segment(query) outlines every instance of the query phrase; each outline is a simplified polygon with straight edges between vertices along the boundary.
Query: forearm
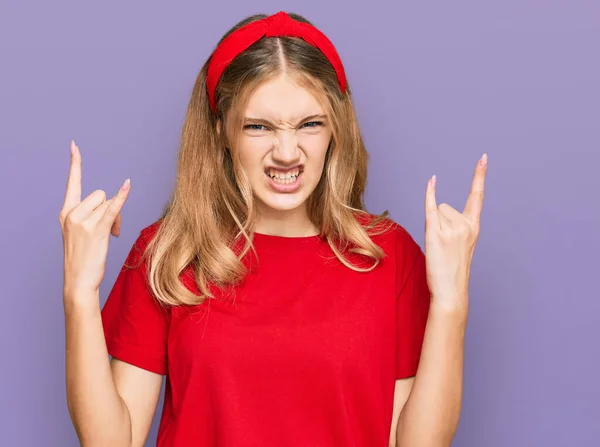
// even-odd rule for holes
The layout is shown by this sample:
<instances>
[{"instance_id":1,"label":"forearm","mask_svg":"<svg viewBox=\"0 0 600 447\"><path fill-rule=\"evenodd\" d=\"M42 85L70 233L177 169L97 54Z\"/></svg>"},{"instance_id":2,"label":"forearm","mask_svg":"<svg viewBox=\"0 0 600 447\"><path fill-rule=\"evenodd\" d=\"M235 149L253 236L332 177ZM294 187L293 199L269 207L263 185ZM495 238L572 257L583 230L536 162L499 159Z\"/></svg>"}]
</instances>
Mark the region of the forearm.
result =
<instances>
[{"instance_id":1,"label":"forearm","mask_svg":"<svg viewBox=\"0 0 600 447\"><path fill-rule=\"evenodd\" d=\"M119 395L113 379L103 330L99 305L82 305L77 303L88 302L99 303L98 297L88 299L76 298L65 294L64 300L65 310L66 356L66 385L68 406L72 421L82 445L87 447L104 446L131 446L131 425L129 413L125 404Z\"/></svg>"},{"instance_id":2,"label":"forearm","mask_svg":"<svg viewBox=\"0 0 600 447\"><path fill-rule=\"evenodd\" d=\"M466 326L466 312L438 308L433 301L429 313L418 370L408 399L399 416L396 435L396 447L416 446L423 447L445 447L450 445L458 424L461 409L464 347L464 338Z\"/></svg>"}]
</instances>

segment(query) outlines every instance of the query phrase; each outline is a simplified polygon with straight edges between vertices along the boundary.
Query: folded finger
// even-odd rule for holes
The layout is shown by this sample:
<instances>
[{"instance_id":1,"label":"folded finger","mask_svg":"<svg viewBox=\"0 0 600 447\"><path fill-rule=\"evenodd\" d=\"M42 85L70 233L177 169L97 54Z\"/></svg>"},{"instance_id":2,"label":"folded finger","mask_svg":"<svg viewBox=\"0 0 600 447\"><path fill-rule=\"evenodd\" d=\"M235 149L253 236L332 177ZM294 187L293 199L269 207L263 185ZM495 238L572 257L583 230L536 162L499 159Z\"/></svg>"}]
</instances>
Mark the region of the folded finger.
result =
<instances>
[{"instance_id":1,"label":"folded finger","mask_svg":"<svg viewBox=\"0 0 600 447\"><path fill-rule=\"evenodd\" d=\"M447 203L443 203L438 206L439 215L444 218L446 222L451 223L458 220L463 219L461 213Z\"/></svg>"},{"instance_id":2,"label":"folded finger","mask_svg":"<svg viewBox=\"0 0 600 447\"><path fill-rule=\"evenodd\" d=\"M121 213L119 212L111 228L111 234L117 238L120 234L121 221L122 217L121 218Z\"/></svg>"},{"instance_id":3,"label":"folded finger","mask_svg":"<svg viewBox=\"0 0 600 447\"><path fill-rule=\"evenodd\" d=\"M102 206L106 201L106 193L101 190L95 190L84 199L72 212L72 216L77 220L81 220L88 219L96 209Z\"/></svg>"}]
</instances>

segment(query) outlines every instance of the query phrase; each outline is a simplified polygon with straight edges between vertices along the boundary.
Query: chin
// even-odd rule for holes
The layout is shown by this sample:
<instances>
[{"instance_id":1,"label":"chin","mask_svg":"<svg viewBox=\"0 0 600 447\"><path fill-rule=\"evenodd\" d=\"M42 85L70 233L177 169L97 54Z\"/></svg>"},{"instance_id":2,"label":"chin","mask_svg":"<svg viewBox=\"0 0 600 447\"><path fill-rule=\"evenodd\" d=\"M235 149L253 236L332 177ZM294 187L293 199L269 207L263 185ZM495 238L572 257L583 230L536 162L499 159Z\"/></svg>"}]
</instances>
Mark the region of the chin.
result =
<instances>
[{"instance_id":1,"label":"chin","mask_svg":"<svg viewBox=\"0 0 600 447\"><path fill-rule=\"evenodd\" d=\"M269 193L257 195L257 198L264 207L276 211L290 211L298 208L304 204L308 198L300 192L295 194L287 194Z\"/></svg>"}]
</instances>

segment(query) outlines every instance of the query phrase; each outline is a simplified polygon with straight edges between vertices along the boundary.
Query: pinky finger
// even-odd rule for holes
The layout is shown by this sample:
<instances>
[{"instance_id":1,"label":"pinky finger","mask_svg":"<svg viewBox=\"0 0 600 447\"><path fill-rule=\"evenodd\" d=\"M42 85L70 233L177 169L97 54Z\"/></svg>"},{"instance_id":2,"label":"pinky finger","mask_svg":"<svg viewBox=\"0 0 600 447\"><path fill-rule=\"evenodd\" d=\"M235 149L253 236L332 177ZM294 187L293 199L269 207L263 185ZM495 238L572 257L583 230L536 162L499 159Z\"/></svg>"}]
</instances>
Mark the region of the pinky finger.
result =
<instances>
[{"instance_id":1,"label":"pinky finger","mask_svg":"<svg viewBox=\"0 0 600 447\"><path fill-rule=\"evenodd\" d=\"M439 228L440 224L440 217L439 217L435 194L436 188L436 176L434 176L429 179L427 186L425 197L425 218L426 228Z\"/></svg>"},{"instance_id":2,"label":"pinky finger","mask_svg":"<svg viewBox=\"0 0 600 447\"><path fill-rule=\"evenodd\" d=\"M100 219L99 224L106 227L107 231L111 229L125 202L129 194L130 188L130 179L127 179L119 190L117 194L111 200Z\"/></svg>"}]
</instances>

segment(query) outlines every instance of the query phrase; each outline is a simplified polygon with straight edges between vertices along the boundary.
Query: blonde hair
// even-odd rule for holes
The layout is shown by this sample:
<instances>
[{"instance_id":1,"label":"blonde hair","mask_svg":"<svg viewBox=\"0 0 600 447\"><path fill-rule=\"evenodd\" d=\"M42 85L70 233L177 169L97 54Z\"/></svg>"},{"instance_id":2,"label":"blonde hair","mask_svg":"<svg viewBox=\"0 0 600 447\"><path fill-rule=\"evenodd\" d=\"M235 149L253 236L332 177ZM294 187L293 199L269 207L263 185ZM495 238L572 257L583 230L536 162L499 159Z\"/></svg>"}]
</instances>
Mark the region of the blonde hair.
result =
<instances>
[{"instance_id":1,"label":"blonde hair","mask_svg":"<svg viewBox=\"0 0 600 447\"><path fill-rule=\"evenodd\" d=\"M319 50L298 38L278 37L261 39L234 59L222 74L216 89L216 113L211 112L205 83L209 57L196 78L182 131L175 189L159 220L155 235L148 243L144 256L149 257L148 270L149 285L156 298L165 305L196 304L213 297L210 285L223 288L237 284L247 274L242 259L251 248L256 214L250 183L233 151L228 150L226 135L234 136L228 140L234 142L242 127L242 115L250 95L261 83L281 73L288 74L314 93L325 107L332 126L332 138L327 153L323 175L307 203L309 218L320 230L336 257L348 267L358 271L371 271L384 256L383 250L371 240L370 236L384 232L394 223L386 219L387 211L375 218L364 210L363 197L366 180L368 155L359 130L349 88L341 95L335 71L327 59ZM372 259L372 266L363 269L349 262L344 253L357 253ZM187 288L180 279L182 272L191 266L200 297ZM266 17L262 14L247 17L227 32L221 41L235 30L250 22ZM293 19L309 23L303 16L289 13Z\"/></svg>"}]
</instances>

